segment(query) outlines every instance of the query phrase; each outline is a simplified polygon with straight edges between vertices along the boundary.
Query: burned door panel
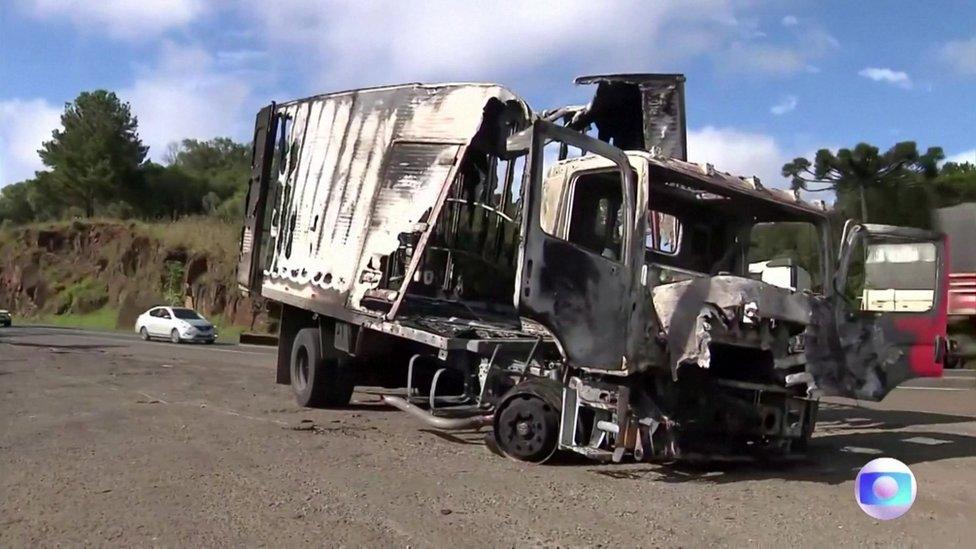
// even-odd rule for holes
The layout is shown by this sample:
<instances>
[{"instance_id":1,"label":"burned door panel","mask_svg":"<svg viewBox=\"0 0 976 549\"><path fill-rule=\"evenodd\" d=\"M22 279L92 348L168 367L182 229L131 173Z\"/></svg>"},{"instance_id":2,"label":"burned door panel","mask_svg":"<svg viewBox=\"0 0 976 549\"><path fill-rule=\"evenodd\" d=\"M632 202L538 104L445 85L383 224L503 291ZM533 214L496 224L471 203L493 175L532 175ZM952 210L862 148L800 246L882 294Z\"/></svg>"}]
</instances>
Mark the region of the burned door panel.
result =
<instances>
[{"instance_id":1,"label":"burned door panel","mask_svg":"<svg viewBox=\"0 0 976 549\"><path fill-rule=\"evenodd\" d=\"M628 319L633 300L631 293L634 277L630 267L633 257L631 246L634 222L634 176L626 156L618 149L547 122L537 121L532 128L529 176L523 186L526 215L518 305L520 314L540 322L552 331L573 366L604 370L626 370ZM567 169L569 199L555 222L547 222L550 232L543 229L542 219L551 219L553 211L543 215L545 193L543 175L544 145L547 140L559 141L609 159L616 168L588 174L594 178L583 182L582 175ZM608 228L620 226L619 242Z\"/></svg>"},{"instance_id":2,"label":"burned door panel","mask_svg":"<svg viewBox=\"0 0 976 549\"><path fill-rule=\"evenodd\" d=\"M238 270L238 282L243 288L252 289L259 283L261 271L262 243L264 233L264 221L269 183L271 176L271 155L273 151L275 137L276 119L274 115L275 105L273 103L260 110L256 118L252 151L251 174L245 204L245 217L242 230Z\"/></svg>"},{"instance_id":3,"label":"burned door panel","mask_svg":"<svg viewBox=\"0 0 976 549\"><path fill-rule=\"evenodd\" d=\"M840 266L835 281L836 295L815 304L811 329L807 345L808 370L824 394L878 400L904 381L918 377L936 377L941 376L946 346L947 277L945 265L946 246L943 235L924 230L876 225L855 225L848 231L842 244Z\"/></svg>"}]
</instances>

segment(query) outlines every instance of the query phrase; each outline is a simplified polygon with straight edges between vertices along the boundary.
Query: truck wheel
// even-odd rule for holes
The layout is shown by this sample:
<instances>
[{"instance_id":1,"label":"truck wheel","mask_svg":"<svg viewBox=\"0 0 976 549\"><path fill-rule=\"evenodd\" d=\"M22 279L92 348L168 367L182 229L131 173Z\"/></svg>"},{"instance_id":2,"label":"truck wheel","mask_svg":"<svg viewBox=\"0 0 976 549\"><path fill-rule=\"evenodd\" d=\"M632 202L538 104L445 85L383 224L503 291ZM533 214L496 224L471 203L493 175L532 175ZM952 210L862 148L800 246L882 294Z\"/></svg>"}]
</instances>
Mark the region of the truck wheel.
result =
<instances>
[{"instance_id":1,"label":"truck wheel","mask_svg":"<svg viewBox=\"0 0 976 549\"><path fill-rule=\"evenodd\" d=\"M306 328L298 331L293 344L291 358L291 383L298 404L305 407L340 407L348 404L354 389L354 382L350 359L346 357L327 357L323 356L319 331L315 328Z\"/></svg>"},{"instance_id":2,"label":"truck wheel","mask_svg":"<svg viewBox=\"0 0 976 549\"><path fill-rule=\"evenodd\" d=\"M557 448L560 418L560 412L558 407L532 388L534 384L530 382L514 387L502 401L495 414L494 427L494 436L498 449L508 456L518 460L536 463L541 463L549 459L555 452Z\"/></svg>"}]
</instances>

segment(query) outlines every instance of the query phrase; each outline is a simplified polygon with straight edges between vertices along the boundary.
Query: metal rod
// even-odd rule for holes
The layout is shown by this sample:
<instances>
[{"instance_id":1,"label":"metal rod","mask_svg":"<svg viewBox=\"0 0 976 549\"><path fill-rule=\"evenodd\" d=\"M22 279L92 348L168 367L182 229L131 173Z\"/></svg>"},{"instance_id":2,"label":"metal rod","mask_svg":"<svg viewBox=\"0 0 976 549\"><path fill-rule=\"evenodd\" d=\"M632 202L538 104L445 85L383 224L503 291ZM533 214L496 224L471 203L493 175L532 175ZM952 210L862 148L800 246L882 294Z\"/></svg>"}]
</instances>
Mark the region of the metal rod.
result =
<instances>
[{"instance_id":1,"label":"metal rod","mask_svg":"<svg viewBox=\"0 0 976 549\"><path fill-rule=\"evenodd\" d=\"M525 362L525 366L522 371L520 375L519 382L522 382L524 380L529 368L531 362L535 355L537 349L543 338L540 335L534 343L527 358Z\"/></svg>"},{"instance_id":2,"label":"metal rod","mask_svg":"<svg viewBox=\"0 0 976 549\"><path fill-rule=\"evenodd\" d=\"M407 381L407 398L409 399L413 397L413 391L412 382L414 367L415 363L417 359L424 355L418 353L413 355L410 360L408 364Z\"/></svg>"},{"instance_id":3,"label":"metal rod","mask_svg":"<svg viewBox=\"0 0 976 549\"><path fill-rule=\"evenodd\" d=\"M478 399L479 404L484 400L485 392L488 386L487 381L491 374L491 370L495 363L495 361L501 345L495 345L494 349L491 356L486 370L485 379L483 380L481 390Z\"/></svg>"},{"instance_id":4,"label":"metal rod","mask_svg":"<svg viewBox=\"0 0 976 549\"><path fill-rule=\"evenodd\" d=\"M435 373L432 380L429 395L429 409L432 413L436 407L436 389L439 378L442 373L446 371L446 368L439 368Z\"/></svg>"},{"instance_id":5,"label":"metal rod","mask_svg":"<svg viewBox=\"0 0 976 549\"><path fill-rule=\"evenodd\" d=\"M493 414L476 416L467 418L448 418L435 416L423 410L401 398L385 394L382 398L385 403L406 412L434 428L445 430L461 430L481 427L492 423L493 419Z\"/></svg>"}]
</instances>

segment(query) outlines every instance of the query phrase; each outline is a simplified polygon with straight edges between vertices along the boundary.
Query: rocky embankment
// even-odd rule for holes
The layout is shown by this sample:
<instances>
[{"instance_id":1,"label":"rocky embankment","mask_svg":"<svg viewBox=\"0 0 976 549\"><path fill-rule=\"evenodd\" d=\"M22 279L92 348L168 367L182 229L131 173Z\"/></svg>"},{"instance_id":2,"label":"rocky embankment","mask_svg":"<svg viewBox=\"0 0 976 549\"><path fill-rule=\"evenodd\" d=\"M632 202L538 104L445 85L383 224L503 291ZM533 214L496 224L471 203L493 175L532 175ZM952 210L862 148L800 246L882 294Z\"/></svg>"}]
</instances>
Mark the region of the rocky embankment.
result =
<instances>
[{"instance_id":1,"label":"rocky embankment","mask_svg":"<svg viewBox=\"0 0 976 549\"><path fill-rule=\"evenodd\" d=\"M84 314L105 310L117 315L116 327L131 328L136 316L151 306L167 303L190 306L224 324L240 326L253 331L267 331L273 328L275 321L264 300L241 296L235 282L238 229L212 219L187 219L170 223L145 223L107 220L77 221L7 228L0 231L0 308L8 308L16 315L30 318L47 315Z\"/></svg>"}]
</instances>

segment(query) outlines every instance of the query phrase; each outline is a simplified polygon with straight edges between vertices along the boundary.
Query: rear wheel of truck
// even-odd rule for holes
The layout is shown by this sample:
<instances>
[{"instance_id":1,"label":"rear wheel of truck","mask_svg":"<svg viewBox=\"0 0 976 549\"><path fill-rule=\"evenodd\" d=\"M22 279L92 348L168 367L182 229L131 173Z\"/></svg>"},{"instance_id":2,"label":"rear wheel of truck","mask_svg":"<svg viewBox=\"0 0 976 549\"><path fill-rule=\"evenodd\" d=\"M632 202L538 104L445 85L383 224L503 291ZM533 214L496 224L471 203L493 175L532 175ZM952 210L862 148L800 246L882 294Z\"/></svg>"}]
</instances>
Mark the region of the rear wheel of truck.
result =
<instances>
[{"instance_id":1,"label":"rear wheel of truck","mask_svg":"<svg viewBox=\"0 0 976 549\"><path fill-rule=\"evenodd\" d=\"M534 383L529 382L515 386L502 401L495 414L494 427L495 445L506 455L518 460L536 463L546 462L557 450L560 416L559 406L535 390Z\"/></svg>"},{"instance_id":2,"label":"rear wheel of truck","mask_svg":"<svg viewBox=\"0 0 976 549\"><path fill-rule=\"evenodd\" d=\"M350 358L346 356L324 356L322 348L319 330L315 328L304 328L297 333L293 344L291 356L291 384L298 404L307 407L340 407L348 404L354 389L354 382Z\"/></svg>"}]
</instances>

